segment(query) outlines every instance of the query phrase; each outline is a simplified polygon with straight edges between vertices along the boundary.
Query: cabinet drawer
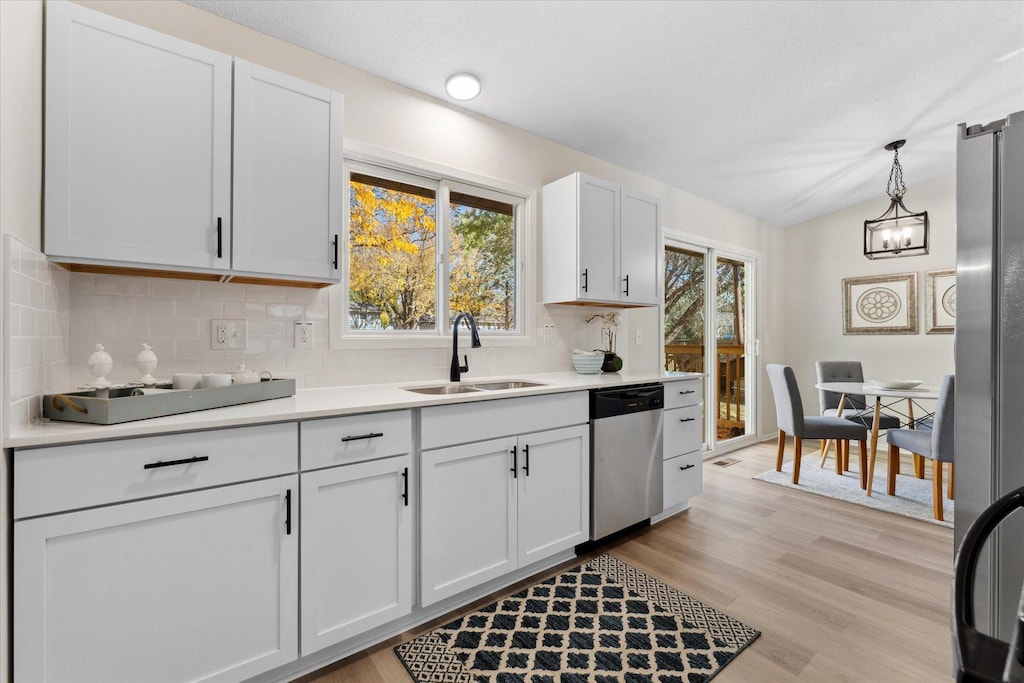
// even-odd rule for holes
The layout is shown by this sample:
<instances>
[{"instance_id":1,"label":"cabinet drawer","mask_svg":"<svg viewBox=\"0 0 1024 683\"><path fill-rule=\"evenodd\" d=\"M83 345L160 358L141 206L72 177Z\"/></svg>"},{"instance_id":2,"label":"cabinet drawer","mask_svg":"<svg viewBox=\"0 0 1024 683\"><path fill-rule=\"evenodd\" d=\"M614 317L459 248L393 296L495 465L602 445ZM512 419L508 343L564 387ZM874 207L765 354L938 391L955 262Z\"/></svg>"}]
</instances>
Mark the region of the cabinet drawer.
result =
<instances>
[{"instance_id":1,"label":"cabinet drawer","mask_svg":"<svg viewBox=\"0 0 1024 683\"><path fill-rule=\"evenodd\" d=\"M697 405L702 402L702 379L696 378L697 379L668 382L665 383L665 408L670 409Z\"/></svg>"},{"instance_id":2,"label":"cabinet drawer","mask_svg":"<svg viewBox=\"0 0 1024 683\"><path fill-rule=\"evenodd\" d=\"M364 461L412 452L412 424L410 411L397 411L349 416L301 422L301 470L306 471L341 464Z\"/></svg>"},{"instance_id":3,"label":"cabinet drawer","mask_svg":"<svg viewBox=\"0 0 1024 683\"><path fill-rule=\"evenodd\" d=\"M82 444L16 451L14 458L14 517L21 518L268 477L295 472L298 465L297 424L287 423Z\"/></svg>"},{"instance_id":4,"label":"cabinet drawer","mask_svg":"<svg viewBox=\"0 0 1024 683\"><path fill-rule=\"evenodd\" d=\"M667 510L680 504L701 493L703 484L702 453L699 451L665 460L663 464L663 496L664 502L663 507Z\"/></svg>"},{"instance_id":5,"label":"cabinet drawer","mask_svg":"<svg viewBox=\"0 0 1024 683\"><path fill-rule=\"evenodd\" d=\"M696 405L694 406L664 411L663 431L664 443L664 458L669 458L700 449L702 442L702 406Z\"/></svg>"},{"instance_id":6,"label":"cabinet drawer","mask_svg":"<svg viewBox=\"0 0 1024 683\"><path fill-rule=\"evenodd\" d=\"M580 392L549 394L534 396L448 405L421 409L421 449L426 450L443 446L466 443L588 423L589 410L588 392Z\"/></svg>"}]
</instances>

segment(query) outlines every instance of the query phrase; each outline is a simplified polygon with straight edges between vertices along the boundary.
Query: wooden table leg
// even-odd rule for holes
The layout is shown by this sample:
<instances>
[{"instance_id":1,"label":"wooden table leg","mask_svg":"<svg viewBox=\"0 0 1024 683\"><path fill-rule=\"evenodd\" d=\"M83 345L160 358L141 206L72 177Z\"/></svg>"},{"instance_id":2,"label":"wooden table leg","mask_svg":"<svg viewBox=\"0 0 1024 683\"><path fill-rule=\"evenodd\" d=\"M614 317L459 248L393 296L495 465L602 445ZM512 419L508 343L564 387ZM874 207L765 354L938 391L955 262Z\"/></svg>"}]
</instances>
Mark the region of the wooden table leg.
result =
<instances>
[{"instance_id":1,"label":"wooden table leg","mask_svg":"<svg viewBox=\"0 0 1024 683\"><path fill-rule=\"evenodd\" d=\"M913 400L909 398L907 399L908 411L908 419L909 429L916 429L913 408Z\"/></svg>"},{"instance_id":2,"label":"wooden table leg","mask_svg":"<svg viewBox=\"0 0 1024 683\"><path fill-rule=\"evenodd\" d=\"M866 495L870 498L872 489L873 474L876 458L878 438L878 433L881 405L881 396L876 396L871 435L871 444L867 485Z\"/></svg>"},{"instance_id":3,"label":"wooden table leg","mask_svg":"<svg viewBox=\"0 0 1024 683\"><path fill-rule=\"evenodd\" d=\"M861 489L867 489L867 442L865 438L858 441L859 449L859 458L860 480Z\"/></svg>"},{"instance_id":4,"label":"wooden table leg","mask_svg":"<svg viewBox=\"0 0 1024 683\"><path fill-rule=\"evenodd\" d=\"M821 458L819 467L823 467L827 459L834 440L824 440L821 445ZM844 392L841 396L837 409L837 417L841 417L843 412L847 396ZM837 467L837 473L841 472Z\"/></svg>"}]
</instances>

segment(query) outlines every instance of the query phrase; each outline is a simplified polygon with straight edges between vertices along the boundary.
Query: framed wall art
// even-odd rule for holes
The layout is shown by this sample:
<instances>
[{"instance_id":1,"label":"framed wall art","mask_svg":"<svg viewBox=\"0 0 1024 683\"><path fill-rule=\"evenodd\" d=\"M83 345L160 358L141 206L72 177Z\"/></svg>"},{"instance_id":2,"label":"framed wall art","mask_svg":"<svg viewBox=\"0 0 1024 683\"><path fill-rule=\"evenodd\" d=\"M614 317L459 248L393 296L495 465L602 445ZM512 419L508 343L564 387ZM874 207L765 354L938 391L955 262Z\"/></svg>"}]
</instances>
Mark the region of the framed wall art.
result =
<instances>
[{"instance_id":1,"label":"framed wall art","mask_svg":"<svg viewBox=\"0 0 1024 683\"><path fill-rule=\"evenodd\" d=\"M956 303L956 275L953 269L926 272L925 315L926 323L925 330L926 334L953 334L955 327Z\"/></svg>"},{"instance_id":2,"label":"framed wall art","mask_svg":"<svg viewBox=\"0 0 1024 683\"><path fill-rule=\"evenodd\" d=\"M918 333L917 273L897 274L843 279L843 301L844 335L913 334Z\"/></svg>"}]
</instances>

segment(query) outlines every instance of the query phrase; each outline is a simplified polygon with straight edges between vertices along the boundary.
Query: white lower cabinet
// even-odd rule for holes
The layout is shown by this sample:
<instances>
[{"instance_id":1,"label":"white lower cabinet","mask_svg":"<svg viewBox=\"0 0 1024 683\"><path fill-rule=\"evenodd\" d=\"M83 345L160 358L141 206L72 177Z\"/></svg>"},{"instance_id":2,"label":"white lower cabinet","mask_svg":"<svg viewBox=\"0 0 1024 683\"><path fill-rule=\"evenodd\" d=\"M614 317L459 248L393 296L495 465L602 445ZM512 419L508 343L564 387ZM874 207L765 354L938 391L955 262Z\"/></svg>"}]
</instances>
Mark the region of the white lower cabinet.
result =
<instances>
[{"instance_id":1,"label":"white lower cabinet","mask_svg":"<svg viewBox=\"0 0 1024 683\"><path fill-rule=\"evenodd\" d=\"M301 478L302 508L301 645L303 656L411 613L413 599L413 506L410 477L411 455L393 457L302 473Z\"/></svg>"},{"instance_id":2,"label":"white lower cabinet","mask_svg":"<svg viewBox=\"0 0 1024 683\"><path fill-rule=\"evenodd\" d=\"M298 476L292 475L89 509L15 521L14 680L26 683L145 681L149 683L188 681L240 681L297 658Z\"/></svg>"},{"instance_id":3,"label":"white lower cabinet","mask_svg":"<svg viewBox=\"0 0 1024 683\"><path fill-rule=\"evenodd\" d=\"M589 434L586 424L513 437L507 437L423 452L421 458L421 602L424 607L586 541L589 525Z\"/></svg>"}]
</instances>

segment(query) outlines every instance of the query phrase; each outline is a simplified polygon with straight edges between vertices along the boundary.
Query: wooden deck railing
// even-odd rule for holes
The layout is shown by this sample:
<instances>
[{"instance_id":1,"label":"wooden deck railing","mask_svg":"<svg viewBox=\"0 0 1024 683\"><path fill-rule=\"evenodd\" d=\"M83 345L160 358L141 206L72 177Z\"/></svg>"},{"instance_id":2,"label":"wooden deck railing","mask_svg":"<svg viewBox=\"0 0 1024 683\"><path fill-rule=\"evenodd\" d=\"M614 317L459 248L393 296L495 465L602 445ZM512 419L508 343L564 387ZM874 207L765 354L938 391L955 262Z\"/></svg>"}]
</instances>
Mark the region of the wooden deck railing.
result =
<instances>
[{"instance_id":1,"label":"wooden deck railing","mask_svg":"<svg viewBox=\"0 0 1024 683\"><path fill-rule=\"evenodd\" d=\"M718 424L720 428L745 428L745 368L744 347L740 345L719 343L717 347L718 353L718 364L716 381L719 403ZM665 345L665 369L672 371L706 372L704 365L704 345Z\"/></svg>"}]
</instances>

